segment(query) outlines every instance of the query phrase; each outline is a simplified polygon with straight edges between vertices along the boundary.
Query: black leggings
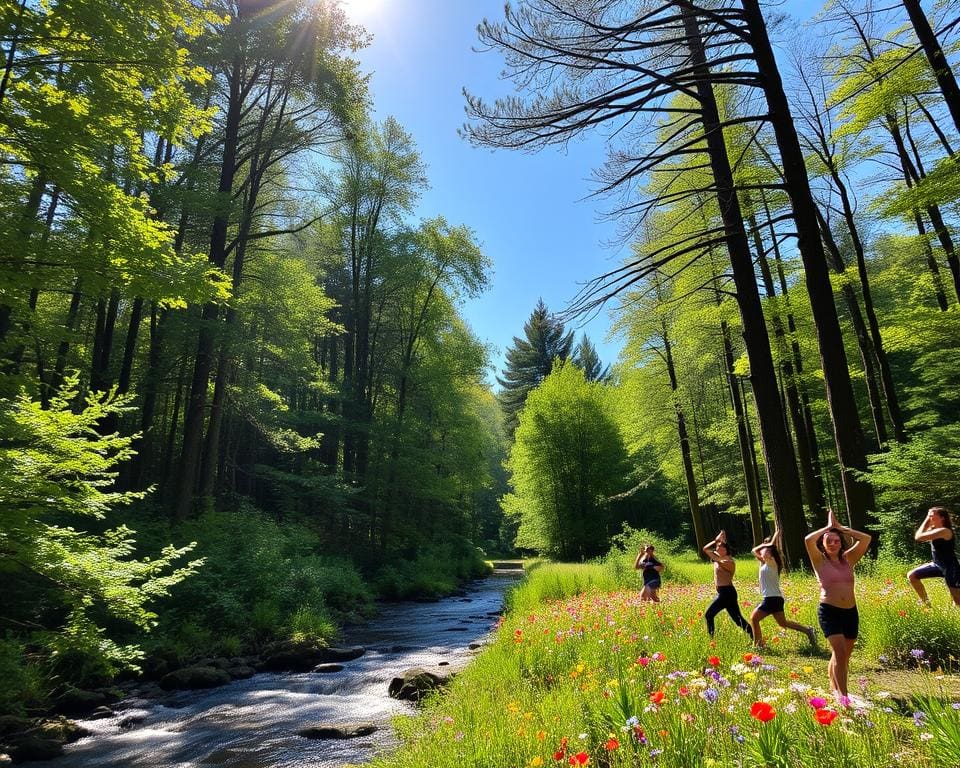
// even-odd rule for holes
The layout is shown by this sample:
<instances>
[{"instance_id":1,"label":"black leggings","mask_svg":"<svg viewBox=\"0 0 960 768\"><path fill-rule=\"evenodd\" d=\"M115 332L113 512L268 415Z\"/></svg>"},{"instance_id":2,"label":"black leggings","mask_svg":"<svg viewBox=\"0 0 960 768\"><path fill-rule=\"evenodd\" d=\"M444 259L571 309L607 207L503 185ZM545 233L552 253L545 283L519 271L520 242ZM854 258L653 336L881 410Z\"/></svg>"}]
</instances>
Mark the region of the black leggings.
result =
<instances>
[{"instance_id":1,"label":"black leggings","mask_svg":"<svg viewBox=\"0 0 960 768\"><path fill-rule=\"evenodd\" d=\"M752 628L742 615L740 610L737 592L734 586L717 586L717 596L705 611L705 618L709 634L713 636L715 629L714 620L719 611L726 610L734 622L752 638Z\"/></svg>"}]
</instances>

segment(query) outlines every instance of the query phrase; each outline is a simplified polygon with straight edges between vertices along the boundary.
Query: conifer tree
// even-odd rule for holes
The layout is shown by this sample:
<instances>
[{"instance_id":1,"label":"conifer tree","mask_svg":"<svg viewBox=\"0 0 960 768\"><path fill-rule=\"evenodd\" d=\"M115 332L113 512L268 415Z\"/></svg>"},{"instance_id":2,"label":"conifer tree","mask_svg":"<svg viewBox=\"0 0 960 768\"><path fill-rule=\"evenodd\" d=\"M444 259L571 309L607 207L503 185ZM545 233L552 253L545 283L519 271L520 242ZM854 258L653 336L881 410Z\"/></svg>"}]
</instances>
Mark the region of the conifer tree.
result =
<instances>
[{"instance_id":1,"label":"conifer tree","mask_svg":"<svg viewBox=\"0 0 960 768\"><path fill-rule=\"evenodd\" d=\"M502 376L496 379L502 388L499 398L508 432L512 436L517 426L519 412L522 408L530 391L540 384L550 373L556 360L566 361L570 356L573 345L573 331L566 332L563 323L549 312L543 300L539 298L538 303L524 327L524 338L514 337L512 346L506 352L506 364Z\"/></svg>"},{"instance_id":2,"label":"conifer tree","mask_svg":"<svg viewBox=\"0 0 960 768\"><path fill-rule=\"evenodd\" d=\"M583 372L587 380L605 382L610 378L610 365L604 366L593 344L588 337L584 334L574 350L572 360Z\"/></svg>"}]
</instances>

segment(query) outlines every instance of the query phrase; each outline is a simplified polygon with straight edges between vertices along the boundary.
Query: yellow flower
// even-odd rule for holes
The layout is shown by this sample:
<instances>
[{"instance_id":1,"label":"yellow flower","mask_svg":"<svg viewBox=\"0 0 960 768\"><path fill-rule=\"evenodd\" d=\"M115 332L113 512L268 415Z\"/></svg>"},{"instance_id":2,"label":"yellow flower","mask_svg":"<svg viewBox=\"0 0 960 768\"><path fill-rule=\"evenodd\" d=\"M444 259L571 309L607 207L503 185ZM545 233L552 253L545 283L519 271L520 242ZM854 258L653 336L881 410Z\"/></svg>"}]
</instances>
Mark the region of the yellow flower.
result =
<instances>
[{"instance_id":1,"label":"yellow flower","mask_svg":"<svg viewBox=\"0 0 960 768\"><path fill-rule=\"evenodd\" d=\"M529 763L530 768L538 768L543 765L543 760L541 756L535 756Z\"/></svg>"},{"instance_id":2,"label":"yellow flower","mask_svg":"<svg viewBox=\"0 0 960 768\"><path fill-rule=\"evenodd\" d=\"M814 670L812 666L807 665L802 668L802 671L806 674L812 674Z\"/></svg>"},{"instance_id":3,"label":"yellow flower","mask_svg":"<svg viewBox=\"0 0 960 768\"><path fill-rule=\"evenodd\" d=\"M546 734L544 730L539 730L536 734L536 736L537 740L542 741L546 738Z\"/></svg>"},{"instance_id":4,"label":"yellow flower","mask_svg":"<svg viewBox=\"0 0 960 768\"><path fill-rule=\"evenodd\" d=\"M515 702L509 702L507 708L511 713L515 713L519 712L520 708L519 704Z\"/></svg>"}]
</instances>

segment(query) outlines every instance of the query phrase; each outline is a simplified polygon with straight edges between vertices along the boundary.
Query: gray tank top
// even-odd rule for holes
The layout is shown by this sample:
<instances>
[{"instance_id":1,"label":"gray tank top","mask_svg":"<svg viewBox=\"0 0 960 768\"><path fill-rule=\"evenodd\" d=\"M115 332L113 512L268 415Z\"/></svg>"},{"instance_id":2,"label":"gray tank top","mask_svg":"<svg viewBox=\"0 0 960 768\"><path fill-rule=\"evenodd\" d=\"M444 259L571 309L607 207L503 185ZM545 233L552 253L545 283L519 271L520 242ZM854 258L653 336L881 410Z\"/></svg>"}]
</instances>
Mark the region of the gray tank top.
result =
<instances>
[{"instance_id":1,"label":"gray tank top","mask_svg":"<svg viewBox=\"0 0 960 768\"><path fill-rule=\"evenodd\" d=\"M759 569L759 581L761 594L764 598L769 597L783 597L779 582L779 573L775 567L762 563Z\"/></svg>"}]
</instances>

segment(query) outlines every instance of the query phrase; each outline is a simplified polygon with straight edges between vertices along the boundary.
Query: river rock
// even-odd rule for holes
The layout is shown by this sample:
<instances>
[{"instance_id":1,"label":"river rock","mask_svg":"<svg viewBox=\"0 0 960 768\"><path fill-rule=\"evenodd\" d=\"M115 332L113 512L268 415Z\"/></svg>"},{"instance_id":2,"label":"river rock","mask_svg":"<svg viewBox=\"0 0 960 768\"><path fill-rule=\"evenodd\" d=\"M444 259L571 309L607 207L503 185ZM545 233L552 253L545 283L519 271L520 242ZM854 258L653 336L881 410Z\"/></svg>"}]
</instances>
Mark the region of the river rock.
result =
<instances>
[{"instance_id":1,"label":"river rock","mask_svg":"<svg viewBox=\"0 0 960 768\"><path fill-rule=\"evenodd\" d=\"M216 658L204 658L197 662L194 666L203 667L211 667L227 671L232 665L228 659L220 657Z\"/></svg>"},{"instance_id":2,"label":"river rock","mask_svg":"<svg viewBox=\"0 0 960 768\"><path fill-rule=\"evenodd\" d=\"M316 666L313 670L314 673L327 674L334 673L342 671L345 667L341 664L331 663L324 663Z\"/></svg>"},{"instance_id":3,"label":"river rock","mask_svg":"<svg viewBox=\"0 0 960 768\"><path fill-rule=\"evenodd\" d=\"M469 650L477 650L483 647L482 643L475 642L469 644L468 647Z\"/></svg>"},{"instance_id":4,"label":"river rock","mask_svg":"<svg viewBox=\"0 0 960 768\"><path fill-rule=\"evenodd\" d=\"M45 738L31 734L22 734L8 741L1 747L10 754L14 762L23 762L37 760L47 760L63 755L63 743L54 739Z\"/></svg>"},{"instance_id":5,"label":"river rock","mask_svg":"<svg viewBox=\"0 0 960 768\"><path fill-rule=\"evenodd\" d=\"M165 690L181 690L207 688L212 688L231 682L231 677L226 671L212 667L194 666L177 670L169 673L160 679L160 686Z\"/></svg>"},{"instance_id":6,"label":"river rock","mask_svg":"<svg viewBox=\"0 0 960 768\"><path fill-rule=\"evenodd\" d=\"M99 707L85 717L89 720L104 719L113 716L114 712L110 707L104 705Z\"/></svg>"},{"instance_id":7,"label":"river rock","mask_svg":"<svg viewBox=\"0 0 960 768\"><path fill-rule=\"evenodd\" d=\"M405 670L400 677L395 677L389 685L388 692L391 697L403 700L418 702L432 691L444 688L450 677L435 674L419 667L415 667Z\"/></svg>"},{"instance_id":8,"label":"river rock","mask_svg":"<svg viewBox=\"0 0 960 768\"><path fill-rule=\"evenodd\" d=\"M355 646L344 648L325 648L323 654L323 663L336 663L352 661L366 654L366 648L361 646Z\"/></svg>"},{"instance_id":9,"label":"river rock","mask_svg":"<svg viewBox=\"0 0 960 768\"><path fill-rule=\"evenodd\" d=\"M107 694L102 691L94 691L68 687L57 699L55 706L55 711L64 714L78 714L87 712L105 704L109 700Z\"/></svg>"},{"instance_id":10,"label":"river rock","mask_svg":"<svg viewBox=\"0 0 960 768\"><path fill-rule=\"evenodd\" d=\"M232 679L246 679L256 674L256 670L253 667L245 665L240 665L236 666L232 666L226 670L226 671Z\"/></svg>"},{"instance_id":11,"label":"river rock","mask_svg":"<svg viewBox=\"0 0 960 768\"><path fill-rule=\"evenodd\" d=\"M307 738L322 740L331 739L350 739L370 735L378 729L374 723L352 723L350 724L327 724L305 728L298 731L298 735Z\"/></svg>"}]
</instances>

